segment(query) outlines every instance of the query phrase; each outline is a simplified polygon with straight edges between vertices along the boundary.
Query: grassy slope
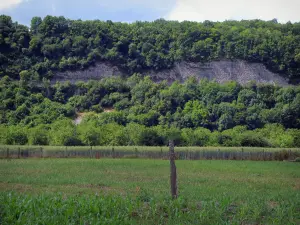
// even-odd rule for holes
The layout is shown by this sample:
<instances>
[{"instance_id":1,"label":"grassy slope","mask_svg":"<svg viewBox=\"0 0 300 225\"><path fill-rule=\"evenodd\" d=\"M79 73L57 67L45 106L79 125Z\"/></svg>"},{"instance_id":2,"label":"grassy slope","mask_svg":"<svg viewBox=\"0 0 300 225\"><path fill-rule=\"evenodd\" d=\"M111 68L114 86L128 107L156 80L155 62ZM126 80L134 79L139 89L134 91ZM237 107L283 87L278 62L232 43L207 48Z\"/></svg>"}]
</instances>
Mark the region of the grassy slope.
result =
<instances>
[{"instance_id":1,"label":"grassy slope","mask_svg":"<svg viewBox=\"0 0 300 225\"><path fill-rule=\"evenodd\" d=\"M117 201L107 211L119 210L122 215L114 220L131 223L146 219L150 223L155 221L161 223L171 223L175 221L184 221L188 223L221 224L225 221L239 224L244 222L248 224L255 223L296 224L300 222L300 170L299 164L286 162L217 161L177 161L180 200L175 202L168 201L169 191L169 162L161 160L107 159L98 160L82 159L29 159L25 160L0 160L0 183L1 199L7 203L3 211L12 214L18 214L17 207L20 211L25 210L26 218L31 218L31 222L42 216L47 207L56 207L58 212L66 210L61 206L65 205L72 208L72 212L83 210L84 214L90 211L88 201L95 201L96 205L108 202ZM26 210L22 204L29 206L33 204L41 205L36 217L30 216L33 212ZM141 209L141 202L150 200L151 209ZM80 220L79 213L71 216L78 223L85 223ZM22 195L8 195L11 190L18 193L22 191ZM78 198L83 203L79 206L74 203ZM92 214L90 218L98 219L99 214ZM96 198L95 194L105 196L101 199ZM53 205L52 199L56 199L58 206ZM177 208L178 213L170 209L171 206ZM60 217L53 218L62 221ZM112 193L116 197L109 197ZM6 213L3 218L7 219ZM185 208L189 209L187 214Z\"/></svg>"}]
</instances>

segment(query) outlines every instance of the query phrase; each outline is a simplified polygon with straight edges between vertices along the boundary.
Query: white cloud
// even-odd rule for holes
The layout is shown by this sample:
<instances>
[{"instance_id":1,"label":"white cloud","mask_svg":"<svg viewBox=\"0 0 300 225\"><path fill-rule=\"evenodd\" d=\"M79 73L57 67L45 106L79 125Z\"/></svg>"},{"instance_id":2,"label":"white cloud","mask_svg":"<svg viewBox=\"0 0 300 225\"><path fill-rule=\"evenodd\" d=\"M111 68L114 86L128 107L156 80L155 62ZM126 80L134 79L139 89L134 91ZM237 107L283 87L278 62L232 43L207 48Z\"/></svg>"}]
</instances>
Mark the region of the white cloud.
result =
<instances>
[{"instance_id":1,"label":"white cloud","mask_svg":"<svg viewBox=\"0 0 300 225\"><path fill-rule=\"evenodd\" d=\"M165 18L171 20L185 21L183 20L200 21L208 20L217 21L222 21L232 19L238 20L245 19L257 19L270 20L276 18L281 22L285 22L289 21L296 22L300 21L300 15L299 11L300 7L300 0L228 0L209 0L211 1L203 0L177 0L175 7L171 11Z\"/></svg>"},{"instance_id":2,"label":"white cloud","mask_svg":"<svg viewBox=\"0 0 300 225\"><path fill-rule=\"evenodd\" d=\"M0 10L2 10L10 8L15 6L21 3L23 0L0 0Z\"/></svg>"}]
</instances>

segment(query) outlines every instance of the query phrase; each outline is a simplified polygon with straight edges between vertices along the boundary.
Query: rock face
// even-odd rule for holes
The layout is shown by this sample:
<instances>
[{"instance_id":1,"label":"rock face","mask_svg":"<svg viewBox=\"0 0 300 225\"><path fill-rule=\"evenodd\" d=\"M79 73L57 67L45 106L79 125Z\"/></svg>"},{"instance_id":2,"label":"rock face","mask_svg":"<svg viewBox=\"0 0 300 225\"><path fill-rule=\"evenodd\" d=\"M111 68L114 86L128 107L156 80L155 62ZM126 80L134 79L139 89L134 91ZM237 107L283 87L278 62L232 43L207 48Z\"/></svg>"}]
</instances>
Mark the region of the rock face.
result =
<instances>
[{"instance_id":1,"label":"rock face","mask_svg":"<svg viewBox=\"0 0 300 225\"><path fill-rule=\"evenodd\" d=\"M120 71L118 67L113 65L113 64L105 62L100 62L96 64L96 65L85 70L67 71L63 72L59 72L55 74L52 80L52 83L59 81L59 82L66 81L74 82L79 81L98 80L103 78L106 77L127 75L123 72Z\"/></svg>"},{"instance_id":2,"label":"rock face","mask_svg":"<svg viewBox=\"0 0 300 225\"><path fill-rule=\"evenodd\" d=\"M261 83L268 83L282 85L288 85L288 81L282 77L266 69L264 65L260 63L251 63L241 60L229 61L231 60L223 60L219 61L215 61L208 63L198 63L184 62L176 63L173 68L158 71L150 70L141 72L144 75L149 75L154 81L158 82L164 80L171 82L177 80L182 82L191 76L194 76L198 79L206 78L210 80L215 80L221 83L231 80L235 80L241 84L244 84L250 81L255 81ZM52 81L52 82L69 80L71 82L92 80L98 80L105 77L118 76L129 76L132 74L127 74L119 69L118 67L106 62L98 62L95 67L91 67L86 70L70 71L57 73Z\"/></svg>"}]
</instances>

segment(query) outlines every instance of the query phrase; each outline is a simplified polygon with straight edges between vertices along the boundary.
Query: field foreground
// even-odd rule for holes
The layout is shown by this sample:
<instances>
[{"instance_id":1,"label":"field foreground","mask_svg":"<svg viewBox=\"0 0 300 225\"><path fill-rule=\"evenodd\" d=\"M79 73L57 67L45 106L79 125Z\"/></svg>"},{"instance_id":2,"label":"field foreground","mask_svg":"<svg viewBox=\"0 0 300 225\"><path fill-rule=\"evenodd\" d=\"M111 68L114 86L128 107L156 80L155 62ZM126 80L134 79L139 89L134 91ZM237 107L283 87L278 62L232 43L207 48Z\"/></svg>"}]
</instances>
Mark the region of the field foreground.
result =
<instances>
[{"instance_id":1,"label":"field foreground","mask_svg":"<svg viewBox=\"0 0 300 225\"><path fill-rule=\"evenodd\" d=\"M300 167L298 163L284 162L226 161L176 161L178 175L179 199L171 201L169 191L169 161L160 160L122 159L33 159L0 160L0 200L1 224L166 224L300 224Z\"/></svg>"}]
</instances>

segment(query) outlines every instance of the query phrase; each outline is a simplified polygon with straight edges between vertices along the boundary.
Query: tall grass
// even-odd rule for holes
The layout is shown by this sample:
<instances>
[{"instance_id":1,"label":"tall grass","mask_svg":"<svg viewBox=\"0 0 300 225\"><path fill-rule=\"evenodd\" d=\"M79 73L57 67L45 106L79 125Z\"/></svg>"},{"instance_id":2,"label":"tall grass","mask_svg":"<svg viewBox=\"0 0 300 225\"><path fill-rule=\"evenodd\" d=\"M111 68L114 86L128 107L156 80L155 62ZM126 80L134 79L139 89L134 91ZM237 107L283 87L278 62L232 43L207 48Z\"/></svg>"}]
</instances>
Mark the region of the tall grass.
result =
<instances>
[{"instance_id":1,"label":"tall grass","mask_svg":"<svg viewBox=\"0 0 300 225\"><path fill-rule=\"evenodd\" d=\"M72 147L60 146L0 146L0 158L23 158L34 157L43 158L47 157L60 158L72 158L76 157L87 158L141 158L164 159L168 159L168 147L165 146L161 147L139 146L96 146L92 147L86 146L76 146ZM289 149L275 148L263 148L241 147L176 147L175 150L177 159L186 160L212 159L235 160L262 160L266 161L275 160L293 160L300 156L300 149L294 148Z\"/></svg>"}]
</instances>

